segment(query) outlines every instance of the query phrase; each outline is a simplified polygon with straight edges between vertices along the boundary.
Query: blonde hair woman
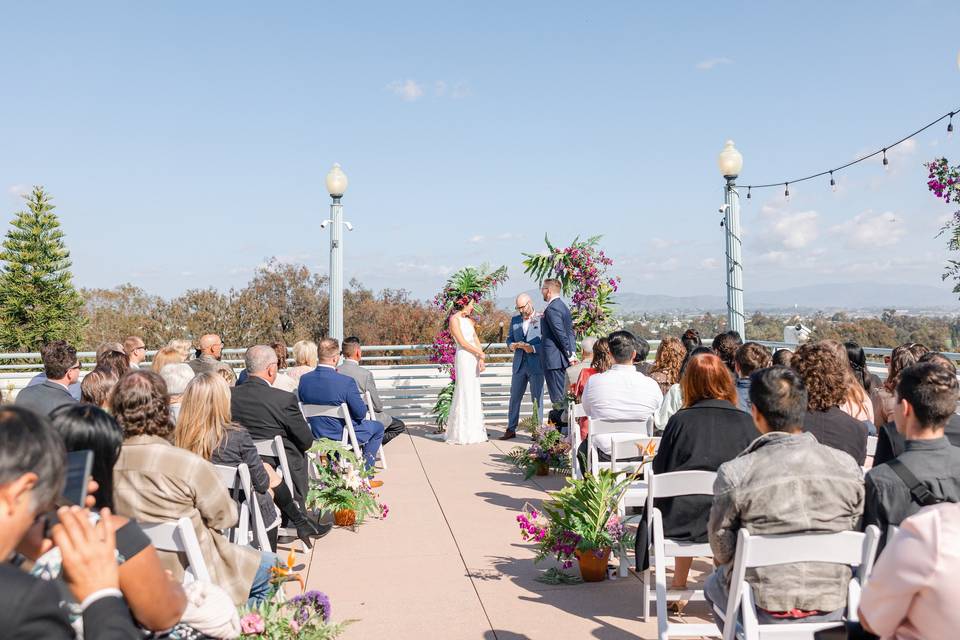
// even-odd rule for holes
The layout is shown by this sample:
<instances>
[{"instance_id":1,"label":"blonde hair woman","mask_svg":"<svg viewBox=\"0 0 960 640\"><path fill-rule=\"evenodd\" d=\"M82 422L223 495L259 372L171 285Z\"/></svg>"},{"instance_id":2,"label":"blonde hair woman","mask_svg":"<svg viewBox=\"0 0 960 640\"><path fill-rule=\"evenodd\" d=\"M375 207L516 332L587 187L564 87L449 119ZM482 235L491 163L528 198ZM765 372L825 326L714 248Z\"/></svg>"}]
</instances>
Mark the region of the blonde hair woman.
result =
<instances>
[{"instance_id":1,"label":"blonde hair woman","mask_svg":"<svg viewBox=\"0 0 960 640\"><path fill-rule=\"evenodd\" d=\"M168 346L159 350L154 357L151 366L152 370L159 373L166 364L184 363L184 356L176 349L170 346Z\"/></svg>"},{"instance_id":2,"label":"blonde hair woman","mask_svg":"<svg viewBox=\"0 0 960 640\"><path fill-rule=\"evenodd\" d=\"M191 340L185 339L171 339L168 343L167 347L174 349L181 355L181 361L185 362L188 360L193 350Z\"/></svg>"},{"instance_id":3,"label":"blonde hair woman","mask_svg":"<svg viewBox=\"0 0 960 640\"><path fill-rule=\"evenodd\" d=\"M318 529L306 516L294 500L287 486L272 468L262 462L248 431L232 422L229 385L217 372L204 372L190 381L182 397L180 414L174 434L174 444L218 465L236 467L245 462L248 466L253 488L257 495L257 502L271 538L271 547L276 548L276 527L279 523L274 503L286 514L297 530L300 538L308 548L312 546L311 539L318 534Z\"/></svg>"},{"instance_id":4,"label":"blonde hair woman","mask_svg":"<svg viewBox=\"0 0 960 640\"><path fill-rule=\"evenodd\" d=\"M299 382L299 378L304 374L314 370L318 364L318 348L315 342L308 340L300 340L295 343L292 348L294 358L296 366L286 369L286 375L296 382Z\"/></svg>"}]
</instances>

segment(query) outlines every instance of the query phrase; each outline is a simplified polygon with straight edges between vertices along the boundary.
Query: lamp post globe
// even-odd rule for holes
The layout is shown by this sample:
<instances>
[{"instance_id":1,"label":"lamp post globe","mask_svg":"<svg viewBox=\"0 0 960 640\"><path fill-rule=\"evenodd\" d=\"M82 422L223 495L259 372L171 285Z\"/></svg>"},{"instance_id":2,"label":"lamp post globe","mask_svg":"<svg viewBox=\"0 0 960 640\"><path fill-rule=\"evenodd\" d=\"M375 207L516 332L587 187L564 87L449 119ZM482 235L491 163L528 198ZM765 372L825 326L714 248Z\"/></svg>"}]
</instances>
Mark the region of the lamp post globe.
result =
<instances>
[{"instance_id":1,"label":"lamp post globe","mask_svg":"<svg viewBox=\"0 0 960 640\"><path fill-rule=\"evenodd\" d=\"M346 175L342 170L339 163L334 163L325 180L328 193L334 198L339 198L343 196L348 186L348 180Z\"/></svg>"},{"instance_id":2,"label":"lamp post globe","mask_svg":"<svg viewBox=\"0 0 960 640\"><path fill-rule=\"evenodd\" d=\"M725 178L736 178L742 170L743 160L742 154L736 149L732 140L727 140L723 149L719 155L718 162L721 173Z\"/></svg>"}]
</instances>

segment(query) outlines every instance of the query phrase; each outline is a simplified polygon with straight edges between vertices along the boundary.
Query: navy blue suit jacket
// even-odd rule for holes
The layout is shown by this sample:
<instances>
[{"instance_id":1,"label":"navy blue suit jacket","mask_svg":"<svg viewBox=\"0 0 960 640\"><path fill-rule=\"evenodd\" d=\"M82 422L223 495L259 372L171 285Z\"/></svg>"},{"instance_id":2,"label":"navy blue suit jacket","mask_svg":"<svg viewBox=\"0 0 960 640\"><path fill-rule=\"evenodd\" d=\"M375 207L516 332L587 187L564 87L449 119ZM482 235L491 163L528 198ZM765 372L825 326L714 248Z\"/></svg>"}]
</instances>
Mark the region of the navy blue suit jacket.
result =
<instances>
[{"instance_id":1,"label":"navy blue suit jacket","mask_svg":"<svg viewBox=\"0 0 960 640\"><path fill-rule=\"evenodd\" d=\"M343 403L347 405L355 427L367 416L367 407L361 396L356 381L352 378L342 374L330 367L318 366L314 371L304 374L299 380L298 395L301 403L306 404L337 406ZM337 440L342 438L344 425L342 420L330 417L316 416L308 419L313 435Z\"/></svg>"},{"instance_id":2,"label":"navy blue suit jacket","mask_svg":"<svg viewBox=\"0 0 960 640\"><path fill-rule=\"evenodd\" d=\"M540 324L542 339L542 346L540 350L543 370L563 369L569 366L570 358L575 351L574 335L570 311L560 298L556 298L547 305L542 317Z\"/></svg>"},{"instance_id":3,"label":"navy blue suit jacket","mask_svg":"<svg viewBox=\"0 0 960 640\"><path fill-rule=\"evenodd\" d=\"M541 337L540 318L534 315L531 320L526 335L523 330L523 319L521 315L514 315L511 321L506 344L517 342L526 342L534 348L534 352L529 354L521 349L514 350L512 369L513 373L517 373L523 368L531 375L537 375L542 373L542 368L540 360L540 354L542 342Z\"/></svg>"}]
</instances>

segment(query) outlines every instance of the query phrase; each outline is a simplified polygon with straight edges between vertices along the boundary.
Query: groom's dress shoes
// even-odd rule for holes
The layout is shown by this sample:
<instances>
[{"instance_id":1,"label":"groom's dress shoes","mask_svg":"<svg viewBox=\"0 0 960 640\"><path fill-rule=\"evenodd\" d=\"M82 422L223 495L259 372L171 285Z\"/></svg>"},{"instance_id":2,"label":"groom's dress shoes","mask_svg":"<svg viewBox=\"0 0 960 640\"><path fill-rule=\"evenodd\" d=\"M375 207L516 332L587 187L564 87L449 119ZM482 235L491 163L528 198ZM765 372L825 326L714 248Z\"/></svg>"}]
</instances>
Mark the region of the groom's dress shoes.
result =
<instances>
[{"instance_id":1,"label":"groom's dress shoes","mask_svg":"<svg viewBox=\"0 0 960 640\"><path fill-rule=\"evenodd\" d=\"M508 440L516 438L517 436L516 432L512 431L507 431L498 439L501 440Z\"/></svg>"}]
</instances>

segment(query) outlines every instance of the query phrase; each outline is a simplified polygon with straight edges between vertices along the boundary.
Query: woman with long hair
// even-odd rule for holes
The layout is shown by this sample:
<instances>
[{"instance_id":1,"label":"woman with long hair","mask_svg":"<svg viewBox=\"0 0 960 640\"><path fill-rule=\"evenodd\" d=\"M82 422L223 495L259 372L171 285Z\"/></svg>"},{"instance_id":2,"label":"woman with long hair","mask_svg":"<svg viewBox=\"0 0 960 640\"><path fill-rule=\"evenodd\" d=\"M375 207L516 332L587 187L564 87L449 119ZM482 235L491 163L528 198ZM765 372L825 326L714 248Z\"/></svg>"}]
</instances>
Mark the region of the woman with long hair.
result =
<instances>
[{"instance_id":1,"label":"woman with long hair","mask_svg":"<svg viewBox=\"0 0 960 640\"><path fill-rule=\"evenodd\" d=\"M163 368L166 364L180 363L185 361L183 355L175 347L167 346L160 349L155 355L151 364L151 368L155 373L160 373Z\"/></svg>"},{"instance_id":2,"label":"woman with long hair","mask_svg":"<svg viewBox=\"0 0 960 640\"><path fill-rule=\"evenodd\" d=\"M479 376L485 369L485 361L486 357L477 334L475 321L471 316L474 310L474 298L464 295L453 303L453 311L448 320L448 329L456 345L454 369L456 377L454 393L444 439L449 444L474 444L487 441L487 436L479 382Z\"/></svg>"},{"instance_id":3,"label":"woman with long hair","mask_svg":"<svg viewBox=\"0 0 960 640\"><path fill-rule=\"evenodd\" d=\"M276 528L280 523L274 503L278 505L297 529L298 536L308 548L312 547L311 538L318 534L318 530L303 512L278 474L270 467L263 463L248 431L232 422L229 385L217 372L206 372L198 375L189 382L183 396L180 414L174 434L174 444L218 465L236 467L243 463L247 464L261 514L274 548L276 544Z\"/></svg>"},{"instance_id":4,"label":"woman with long hair","mask_svg":"<svg viewBox=\"0 0 960 640\"><path fill-rule=\"evenodd\" d=\"M650 375L659 385L664 396L671 386L679 382L681 368L687 355L687 351L680 339L671 336L663 339L658 347L654 363Z\"/></svg>"},{"instance_id":5,"label":"woman with long hair","mask_svg":"<svg viewBox=\"0 0 960 640\"><path fill-rule=\"evenodd\" d=\"M921 357L931 350L924 345L919 343L906 343L894 348L888 364L888 374L882 386L878 389L879 405L878 409L875 413L875 425L879 428L885 424L893 421L893 412L896 404L895 393L896 386L899 381L900 373L906 368L918 362Z\"/></svg>"},{"instance_id":6,"label":"woman with long hair","mask_svg":"<svg viewBox=\"0 0 960 640\"><path fill-rule=\"evenodd\" d=\"M162 568L156 551L136 521L112 514L116 533L120 590L135 619L145 629L158 632L168 630L179 622L188 602L180 583L169 579ZM94 494L97 509L107 507L113 511L114 466L120 454L124 433L114 418L100 407L85 403L78 403L62 407L53 412L50 419L55 431L60 435L68 451L90 451L93 455L91 477L99 486ZM38 559L34 570L49 578L60 576L61 567L55 556L46 554Z\"/></svg>"},{"instance_id":7,"label":"woman with long hair","mask_svg":"<svg viewBox=\"0 0 960 640\"><path fill-rule=\"evenodd\" d=\"M737 408L737 394L731 371L721 358L711 353L701 353L690 358L685 367L680 383L684 406L671 417L665 428L659 449L652 462L654 474L693 470L716 471L720 465L737 456L759 435L751 416ZM684 496L657 500L655 505L663 515L664 535L672 539L700 543L707 542L707 523L712 500L711 496ZM671 588L685 589L692 558L677 558ZM684 603L678 603L674 609L682 609Z\"/></svg>"},{"instance_id":8,"label":"woman with long hair","mask_svg":"<svg viewBox=\"0 0 960 640\"><path fill-rule=\"evenodd\" d=\"M845 401L840 405L840 409L845 413L858 420L865 423L870 433L875 434L873 403L862 382L857 376L848 356L848 350L845 345L833 340L826 340L822 342L833 350L838 360L842 362L844 371L843 375L844 379L843 385L846 392Z\"/></svg>"},{"instance_id":9,"label":"woman with long hair","mask_svg":"<svg viewBox=\"0 0 960 640\"><path fill-rule=\"evenodd\" d=\"M613 363L612 357L610 353L608 338L604 337L598 339L594 345L593 350L593 358L589 367L584 368L580 373L577 381L573 386L573 391L576 403L581 403L583 392L590 377L598 373L602 373L610 369ZM585 416L577 419L579 425L581 437L581 441L587 440L588 420Z\"/></svg>"},{"instance_id":10,"label":"woman with long hair","mask_svg":"<svg viewBox=\"0 0 960 640\"><path fill-rule=\"evenodd\" d=\"M808 396L808 405L804 420L804 430L813 434L820 443L848 453L862 466L866 456L867 428L863 423L842 410L841 406L849 400L849 382L852 378L846 360L841 358L836 346L823 342L803 344L798 348L793 359L793 367L803 380Z\"/></svg>"}]
</instances>

